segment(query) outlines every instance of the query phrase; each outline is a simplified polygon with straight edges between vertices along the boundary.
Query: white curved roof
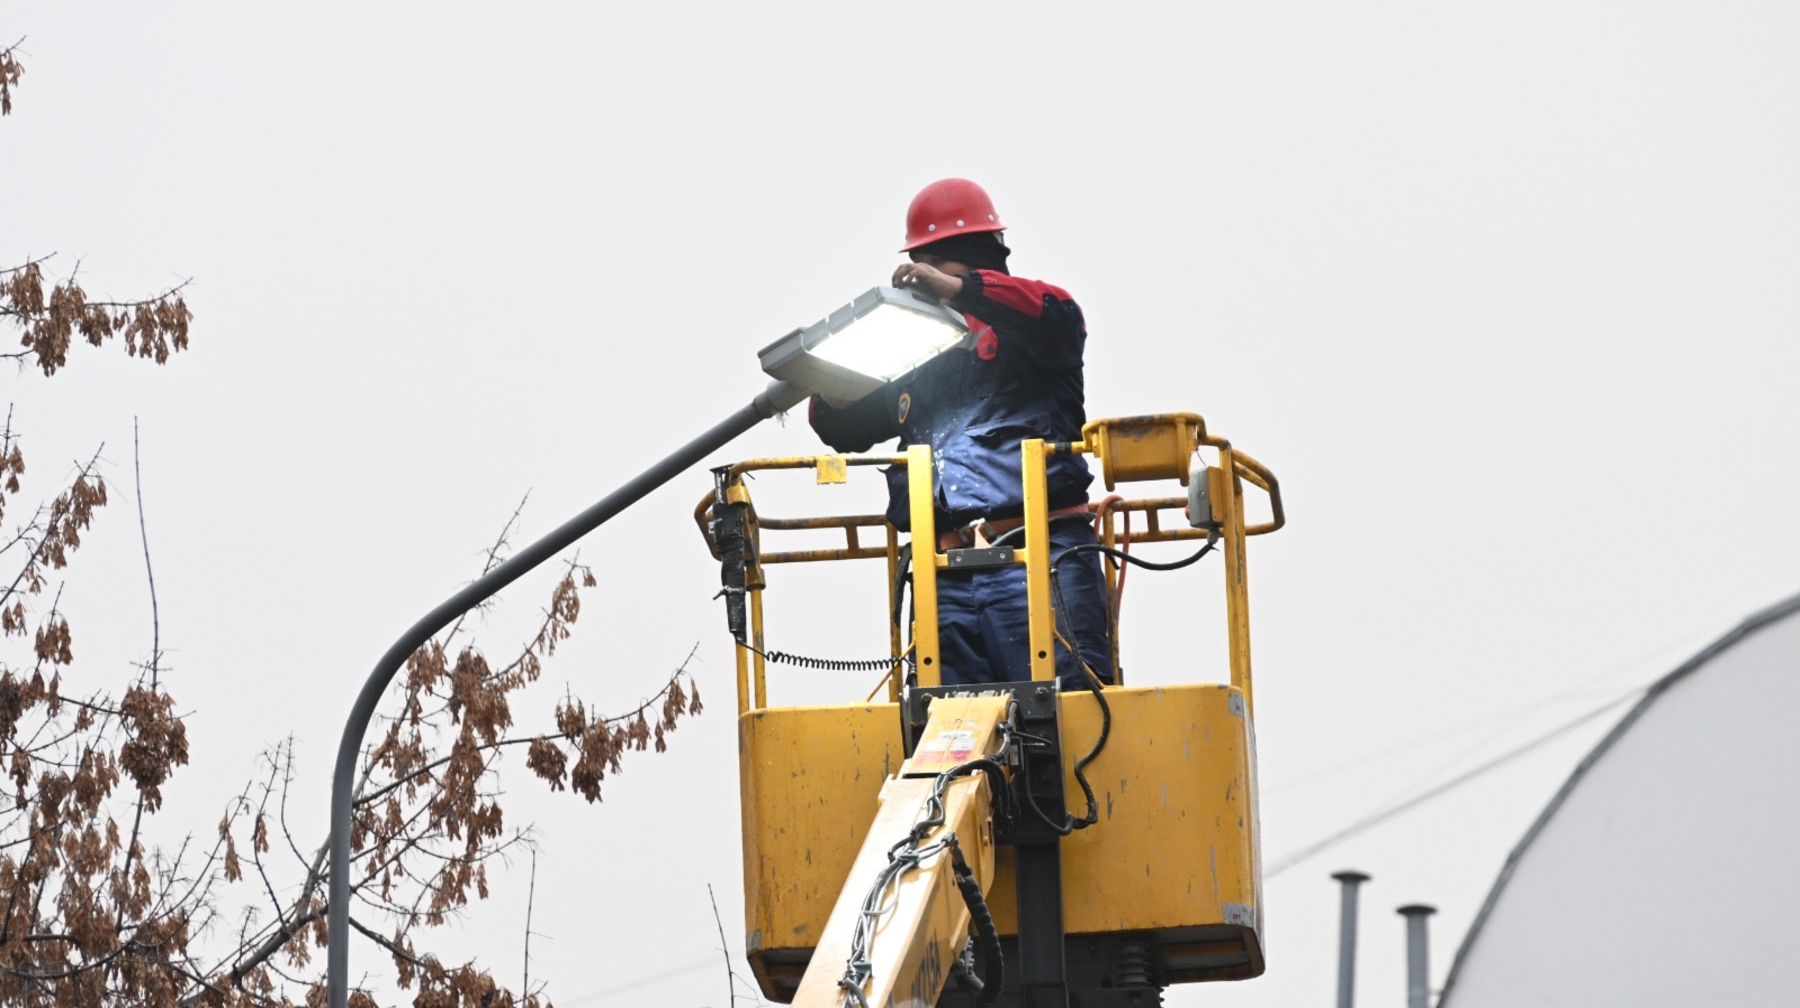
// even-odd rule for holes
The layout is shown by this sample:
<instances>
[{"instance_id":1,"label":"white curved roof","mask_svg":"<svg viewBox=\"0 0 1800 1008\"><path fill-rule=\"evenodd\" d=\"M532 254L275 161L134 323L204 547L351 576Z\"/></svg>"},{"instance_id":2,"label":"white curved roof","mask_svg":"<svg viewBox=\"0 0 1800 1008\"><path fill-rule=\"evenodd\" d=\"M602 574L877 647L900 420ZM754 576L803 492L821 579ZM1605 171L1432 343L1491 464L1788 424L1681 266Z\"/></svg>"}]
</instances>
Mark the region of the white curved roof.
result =
<instances>
[{"instance_id":1,"label":"white curved roof","mask_svg":"<svg viewBox=\"0 0 1800 1008\"><path fill-rule=\"evenodd\" d=\"M1633 1007L1788 1004L1800 988L1800 957L1793 954L1800 900L1800 644L1800 595L1752 617L1657 684L1577 768L1510 856L1457 954L1439 1008L1626 1005Z\"/></svg>"}]
</instances>

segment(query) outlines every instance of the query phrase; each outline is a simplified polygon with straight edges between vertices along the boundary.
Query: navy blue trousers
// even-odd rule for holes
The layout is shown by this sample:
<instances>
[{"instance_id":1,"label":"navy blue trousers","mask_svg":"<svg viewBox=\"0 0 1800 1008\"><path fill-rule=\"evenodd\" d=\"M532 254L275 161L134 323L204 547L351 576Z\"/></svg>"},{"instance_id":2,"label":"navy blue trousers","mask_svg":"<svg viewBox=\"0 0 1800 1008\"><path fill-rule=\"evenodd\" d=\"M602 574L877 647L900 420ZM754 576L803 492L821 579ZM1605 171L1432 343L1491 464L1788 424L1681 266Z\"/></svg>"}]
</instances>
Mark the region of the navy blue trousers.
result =
<instances>
[{"instance_id":1,"label":"navy blue trousers","mask_svg":"<svg viewBox=\"0 0 1800 1008\"><path fill-rule=\"evenodd\" d=\"M939 570L937 577L941 678L944 685L966 685L1031 679L1026 571L1022 565L962 571ZM1082 658L1105 683L1113 680L1105 585L1098 553L1089 551L1066 557L1056 566L1065 609L1056 612L1056 624L1062 636L1078 645ZM1062 520L1050 522L1051 558L1070 547L1097 541L1091 523L1085 520ZM1087 680L1074 654L1057 642L1055 660L1057 678L1064 690L1086 688Z\"/></svg>"}]
</instances>

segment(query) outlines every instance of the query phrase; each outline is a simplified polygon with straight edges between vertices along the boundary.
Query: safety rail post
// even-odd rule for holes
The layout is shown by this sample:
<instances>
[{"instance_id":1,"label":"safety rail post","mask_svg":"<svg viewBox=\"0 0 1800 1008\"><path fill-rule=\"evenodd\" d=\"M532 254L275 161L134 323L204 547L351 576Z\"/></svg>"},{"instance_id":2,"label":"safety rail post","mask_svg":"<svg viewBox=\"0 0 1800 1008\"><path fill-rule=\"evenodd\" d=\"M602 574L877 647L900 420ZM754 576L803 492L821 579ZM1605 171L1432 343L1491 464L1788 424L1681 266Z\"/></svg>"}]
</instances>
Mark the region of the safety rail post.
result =
<instances>
[{"instance_id":1,"label":"safety rail post","mask_svg":"<svg viewBox=\"0 0 1800 1008\"><path fill-rule=\"evenodd\" d=\"M1022 443L1022 475L1023 519L1025 531L1025 556L1031 677L1035 682L1055 679L1054 645L1050 572L1051 562L1046 499L1046 442L1036 437Z\"/></svg>"},{"instance_id":2,"label":"safety rail post","mask_svg":"<svg viewBox=\"0 0 1800 1008\"><path fill-rule=\"evenodd\" d=\"M1107 602L1107 625L1114 685L1125 685L1119 636L1119 577L1122 572L1122 565L1107 558L1100 561ZM1116 526L1118 512L1103 501L1099 512L1104 519L1097 528L1097 542L1109 549L1119 548ZM1082 451L1086 446L1077 444L1073 450Z\"/></svg>"},{"instance_id":3,"label":"safety rail post","mask_svg":"<svg viewBox=\"0 0 1800 1008\"><path fill-rule=\"evenodd\" d=\"M749 633L752 651L749 660L752 673L753 701L756 710L769 706L766 676L766 646L763 607L763 593L766 587L766 575L761 561L760 540L761 522L756 519L753 505L749 511L753 519L746 523L745 533L753 548L746 551L746 572L745 585L748 596ZM741 474L734 474L735 483L731 490L735 498L749 505L750 494Z\"/></svg>"},{"instance_id":4,"label":"safety rail post","mask_svg":"<svg viewBox=\"0 0 1800 1008\"><path fill-rule=\"evenodd\" d=\"M749 686L749 654L747 649L740 645L734 645L738 715L742 715L751 710Z\"/></svg>"},{"instance_id":5,"label":"safety rail post","mask_svg":"<svg viewBox=\"0 0 1800 1008\"><path fill-rule=\"evenodd\" d=\"M934 488L934 473L929 445L912 445L907 450L911 536L913 546L914 594L913 638L919 686L940 686L937 573L939 557L935 525Z\"/></svg>"},{"instance_id":6,"label":"safety rail post","mask_svg":"<svg viewBox=\"0 0 1800 1008\"><path fill-rule=\"evenodd\" d=\"M889 673L888 688L889 702L899 702L904 672L903 630L898 609L901 597L899 583L901 573L897 530L889 523L886 529L887 611L884 615L889 623L890 653L896 657Z\"/></svg>"},{"instance_id":7,"label":"safety rail post","mask_svg":"<svg viewBox=\"0 0 1800 1008\"><path fill-rule=\"evenodd\" d=\"M752 657L755 709L765 709L768 705L766 674L766 644L764 635L762 587L756 587L750 591L751 634L755 652Z\"/></svg>"},{"instance_id":8,"label":"safety rail post","mask_svg":"<svg viewBox=\"0 0 1800 1008\"><path fill-rule=\"evenodd\" d=\"M1234 451L1227 444L1220 448L1219 467L1222 472L1223 493L1215 494L1215 507L1223 506L1221 535L1224 555L1228 642L1232 684L1243 692L1248 715L1254 720L1253 683L1252 678L1243 515L1243 499L1241 483L1236 474Z\"/></svg>"}]
</instances>

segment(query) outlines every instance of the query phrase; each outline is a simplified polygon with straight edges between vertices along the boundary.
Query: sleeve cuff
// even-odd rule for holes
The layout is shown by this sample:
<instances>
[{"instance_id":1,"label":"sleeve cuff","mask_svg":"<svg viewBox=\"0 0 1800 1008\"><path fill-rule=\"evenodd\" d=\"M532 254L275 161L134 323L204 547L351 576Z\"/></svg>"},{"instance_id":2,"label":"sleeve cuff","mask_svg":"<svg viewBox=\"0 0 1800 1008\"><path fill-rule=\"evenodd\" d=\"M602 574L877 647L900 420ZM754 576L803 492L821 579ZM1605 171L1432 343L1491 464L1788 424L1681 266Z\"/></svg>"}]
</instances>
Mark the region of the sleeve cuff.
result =
<instances>
[{"instance_id":1,"label":"sleeve cuff","mask_svg":"<svg viewBox=\"0 0 1800 1008\"><path fill-rule=\"evenodd\" d=\"M950 306L966 313L974 313L985 299L985 271L976 269L963 276L963 285L961 290L947 302Z\"/></svg>"}]
</instances>

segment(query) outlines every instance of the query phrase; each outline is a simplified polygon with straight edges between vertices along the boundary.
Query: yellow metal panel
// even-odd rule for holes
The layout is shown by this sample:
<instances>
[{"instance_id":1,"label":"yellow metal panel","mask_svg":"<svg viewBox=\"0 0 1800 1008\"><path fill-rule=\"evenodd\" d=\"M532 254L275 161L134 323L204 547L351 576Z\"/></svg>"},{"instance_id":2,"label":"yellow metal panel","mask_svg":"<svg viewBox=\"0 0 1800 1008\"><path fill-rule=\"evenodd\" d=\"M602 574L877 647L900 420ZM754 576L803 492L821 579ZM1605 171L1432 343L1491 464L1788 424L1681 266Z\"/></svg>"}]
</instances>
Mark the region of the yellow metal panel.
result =
<instances>
[{"instance_id":1,"label":"yellow metal panel","mask_svg":"<svg viewBox=\"0 0 1800 1008\"><path fill-rule=\"evenodd\" d=\"M1237 929L1249 959L1232 976L1253 976L1261 973L1260 930L1259 855L1252 736L1241 692L1212 683L1168 687L1107 690L1113 720L1108 745L1085 771L1100 804L1098 823L1063 840L1065 927L1069 933L1160 930L1218 924ZM1085 811L1083 796L1072 774L1072 763L1087 751L1100 731L1100 713L1091 693L1068 693L1061 696L1062 740L1066 761L1065 801L1077 816Z\"/></svg>"},{"instance_id":2,"label":"yellow metal panel","mask_svg":"<svg viewBox=\"0 0 1800 1008\"><path fill-rule=\"evenodd\" d=\"M1230 686L1196 685L1107 689L1114 722L1108 746L1086 771L1099 800L1100 822L1062 842L1066 930L1070 933L1147 932L1158 942L1173 982L1246 978L1263 972L1253 741L1242 694ZM788 708L752 713L741 720L747 939L752 964L769 998L788 997L844 883L864 831L875 816L880 782L902 765L898 713L891 703L837 707ZM1099 731L1099 712L1090 693L1062 696L1062 738L1067 766L1086 752ZM1002 933L1016 932L1016 893L1008 848L1002 848L989 903ZM1069 772L1064 773L1068 806L1078 815L1085 811L1080 789Z\"/></svg>"},{"instance_id":3,"label":"yellow metal panel","mask_svg":"<svg viewBox=\"0 0 1800 1008\"><path fill-rule=\"evenodd\" d=\"M791 969L790 986L806 959L805 951L814 947L878 807L878 793L886 777L899 771L903 761L897 706L890 704L823 706L752 711L739 718L739 735L747 953L764 990L775 997L776 981Z\"/></svg>"},{"instance_id":4,"label":"yellow metal panel","mask_svg":"<svg viewBox=\"0 0 1800 1008\"><path fill-rule=\"evenodd\" d=\"M845 457L837 454L836 456L821 456L816 458L815 480L818 485L847 483L847 467Z\"/></svg>"}]
</instances>

